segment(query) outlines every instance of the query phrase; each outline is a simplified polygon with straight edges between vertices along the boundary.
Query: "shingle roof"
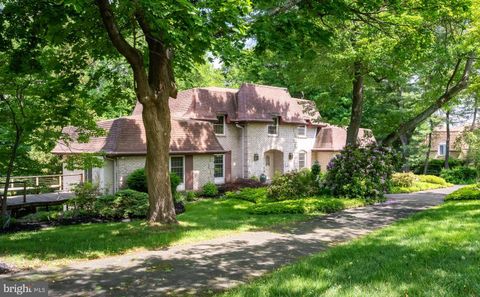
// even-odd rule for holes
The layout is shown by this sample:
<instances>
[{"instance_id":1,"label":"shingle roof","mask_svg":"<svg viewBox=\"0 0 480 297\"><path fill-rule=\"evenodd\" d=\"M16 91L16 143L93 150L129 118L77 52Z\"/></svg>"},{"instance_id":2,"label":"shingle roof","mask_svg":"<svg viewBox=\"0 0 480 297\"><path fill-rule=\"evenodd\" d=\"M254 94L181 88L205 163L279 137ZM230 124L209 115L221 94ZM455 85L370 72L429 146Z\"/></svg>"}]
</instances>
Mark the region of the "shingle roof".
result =
<instances>
[{"instance_id":1,"label":"shingle roof","mask_svg":"<svg viewBox=\"0 0 480 297\"><path fill-rule=\"evenodd\" d=\"M346 142L347 136L347 130L344 128L336 126L329 126L325 127L322 127L317 135L316 140L312 151L341 151L344 147ZM358 137L360 144L365 144L375 142L375 139L370 129L361 129L359 130Z\"/></svg>"},{"instance_id":2,"label":"shingle roof","mask_svg":"<svg viewBox=\"0 0 480 297\"><path fill-rule=\"evenodd\" d=\"M271 122L273 117L277 116L281 117L281 121L285 123L304 124L312 124L322 126L327 125L319 122L320 115L313 101L301 99L292 98L286 88L267 86L252 84L243 84L240 89L220 88L216 87L198 88L183 91L179 93L176 99L171 98L169 104L173 117L213 121L217 119L217 115L226 114L228 121L239 122L257 121L264 122ZM138 103L132 115L140 115L142 109L141 104Z\"/></svg>"},{"instance_id":3,"label":"shingle roof","mask_svg":"<svg viewBox=\"0 0 480 297\"><path fill-rule=\"evenodd\" d=\"M130 116L116 119L98 122L97 125L106 131L106 135L101 137L93 137L86 143L82 143L75 141L78 136L74 127L66 127L63 132L69 135L74 141L67 144L63 142L59 142L52 152L56 154L87 153L98 153L103 152L108 155L125 155L146 154L146 137L143 122L141 116ZM171 123L172 127L170 147L170 153L207 153L224 152L223 148L218 141L214 133L212 125L207 122L190 120L172 119Z\"/></svg>"}]
</instances>

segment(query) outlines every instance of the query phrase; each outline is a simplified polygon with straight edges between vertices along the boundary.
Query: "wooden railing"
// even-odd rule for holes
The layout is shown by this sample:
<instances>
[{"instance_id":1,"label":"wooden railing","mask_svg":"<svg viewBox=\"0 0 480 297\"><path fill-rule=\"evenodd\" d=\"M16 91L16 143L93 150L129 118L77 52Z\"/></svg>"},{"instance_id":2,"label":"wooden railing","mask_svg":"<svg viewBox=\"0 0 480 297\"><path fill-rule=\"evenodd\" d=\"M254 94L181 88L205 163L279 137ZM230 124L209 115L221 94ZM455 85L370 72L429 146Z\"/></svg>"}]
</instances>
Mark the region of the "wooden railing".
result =
<instances>
[{"instance_id":1,"label":"wooden railing","mask_svg":"<svg viewBox=\"0 0 480 297\"><path fill-rule=\"evenodd\" d=\"M84 179L82 174L70 174L66 175L54 175L32 176L14 176L10 178L7 194L13 192L23 192L24 196L30 191L37 194L44 191L58 191L67 190L74 184L82 183ZM5 181L0 180L0 185L3 185L0 188L0 194L4 195L3 194L4 187L5 185ZM65 184L66 179L68 184Z\"/></svg>"},{"instance_id":2,"label":"wooden railing","mask_svg":"<svg viewBox=\"0 0 480 297\"><path fill-rule=\"evenodd\" d=\"M8 192L12 191L19 191L19 190L23 191L23 202L26 203L27 187L27 182L25 181L16 181L15 183L23 185L20 187L15 187L13 182L13 185L11 181L9 184L14 186L12 187L9 186L7 189L7 195L8 197ZM3 195L4 190L5 182L0 182L0 194Z\"/></svg>"}]
</instances>

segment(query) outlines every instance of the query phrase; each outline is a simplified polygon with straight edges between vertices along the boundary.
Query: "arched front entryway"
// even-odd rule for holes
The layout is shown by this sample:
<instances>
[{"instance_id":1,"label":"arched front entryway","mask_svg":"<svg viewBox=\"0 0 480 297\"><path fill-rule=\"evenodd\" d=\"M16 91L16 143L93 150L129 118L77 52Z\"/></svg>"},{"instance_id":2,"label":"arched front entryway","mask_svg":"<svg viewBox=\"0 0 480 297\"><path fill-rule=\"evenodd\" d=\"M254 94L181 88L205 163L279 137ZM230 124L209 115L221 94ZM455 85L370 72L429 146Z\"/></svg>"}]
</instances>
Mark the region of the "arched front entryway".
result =
<instances>
[{"instance_id":1,"label":"arched front entryway","mask_svg":"<svg viewBox=\"0 0 480 297\"><path fill-rule=\"evenodd\" d=\"M284 172L283 159L283 152L279 150L271 149L273 150L269 150L264 153L265 169L265 174L266 174L268 179L272 179L274 175L277 171L278 172L282 174Z\"/></svg>"}]
</instances>

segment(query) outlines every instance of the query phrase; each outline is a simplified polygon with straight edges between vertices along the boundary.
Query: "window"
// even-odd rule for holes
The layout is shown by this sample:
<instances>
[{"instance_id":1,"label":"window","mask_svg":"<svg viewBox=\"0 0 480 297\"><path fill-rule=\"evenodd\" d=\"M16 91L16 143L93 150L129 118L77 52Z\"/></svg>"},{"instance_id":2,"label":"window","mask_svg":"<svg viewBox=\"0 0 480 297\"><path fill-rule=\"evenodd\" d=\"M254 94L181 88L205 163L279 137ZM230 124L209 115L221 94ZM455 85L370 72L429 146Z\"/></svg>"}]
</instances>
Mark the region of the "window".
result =
<instances>
[{"instance_id":1,"label":"window","mask_svg":"<svg viewBox=\"0 0 480 297\"><path fill-rule=\"evenodd\" d=\"M185 182L184 181L184 157L182 156L174 156L170 157L170 172L175 174L180 177L181 183Z\"/></svg>"},{"instance_id":2,"label":"window","mask_svg":"<svg viewBox=\"0 0 480 297\"><path fill-rule=\"evenodd\" d=\"M224 176L224 155L215 155L214 158L214 177L217 178L223 178Z\"/></svg>"},{"instance_id":3,"label":"window","mask_svg":"<svg viewBox=\"0 0 480 297\"><path fill-rule=\"evenodd\" d=\"M305 168L306 166L306 152L303 151L299 153L299 169Z\"/></svg>"},{"instance_id":4,"label":"window","mask_svg":"<svg viewBox=\"0 0 480 297\"><path fill-rule=\"evenodd\" d=\"M306 132L307 130L305 125L301 125L303 126L298 126L297 129L297 135L303 137L307 136L306 135Z\"/></svg>"},{"instance_id":5,"label":"window","mask_svg":"<svg viewBox=\"0 0 480 297\"><path fill-rule=\"evenodd\" d=\"M446 144L440 144L438 148L438 155L443 156L445 155L446 151Z\"/></svg>"},{"instance_id":6,"label":"window","mask_svg":"<svg viewBox=\"0 0 480 297\"><path fill-rule=\"evenodd\" d=\"M84 172L84 181L87 182L93 182L93 169L91 168L87 169L85 169Z\"/></svg>"},{"instance_id":7,"label":"window","mask_svg":"<svg viewBox=\"0 0 480 297\"><path fill-rule=\"evenodd\" d=\"M271 156L267 155L265 157L265 164L266 166L270 166L270 157Z\"/></svg>"},{"instance_id":8,"label":"window","mask_svg":"<svg viewBox=\"0 0 480 297\"><path fill-rule=\"evenodd\" d=\"M268 134L271 135L277 135L278 133L278 128L279 122L278 117L274 117L273 119L272 117L273 123L269 124L268 127Z\"/></svg>"},{"instance_id":9,"label":"window","mask_svg":"<svg viewBox=\"0 0 480 297\"><path fill-rule=\"evenodd\" d=\"M219 116L217 116L217 121L213 124L214 128L214 133L218 135L224 135L225 133L225 116L223 115Z\"/></svg>"}]
</instances>

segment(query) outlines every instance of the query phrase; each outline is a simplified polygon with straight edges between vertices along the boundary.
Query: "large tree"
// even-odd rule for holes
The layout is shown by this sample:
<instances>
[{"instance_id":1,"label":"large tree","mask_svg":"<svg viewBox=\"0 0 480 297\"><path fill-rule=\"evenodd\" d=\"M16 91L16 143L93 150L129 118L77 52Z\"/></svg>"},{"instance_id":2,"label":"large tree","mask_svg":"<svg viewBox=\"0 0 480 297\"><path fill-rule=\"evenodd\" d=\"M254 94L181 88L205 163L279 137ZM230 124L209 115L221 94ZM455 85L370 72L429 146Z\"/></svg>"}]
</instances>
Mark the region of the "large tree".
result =
<instances>
[{"instance_id":1,"label":"large tree","mask_svg":"<svg viewBox=\"0 0 480 297\"><path fill-rule=\"evenodd\" d=\"M249 0L237 1L118 1L96 0L96 12L89 8L90 1L67 1L75 7L78 14L76 21L80 23L93 20L102 20L104 33L96 31L86 32L85 38L91 39L108 37L112 45L127 61L131 67L134 76L136 98L143 106L143 118L147 142L146 170L150 204L149 221L169 224L176 222L169 176L170 112L168 103L169 98L176 97L177 90L175 82L175 66L186 69L191 68L195 62L201 62L209 51L218 56L228 56L236 46L241 45L240 36L244 30L244 17L249 11ZM104 52L110 54L107 47Z\"/></svg>"}]
</instances>

